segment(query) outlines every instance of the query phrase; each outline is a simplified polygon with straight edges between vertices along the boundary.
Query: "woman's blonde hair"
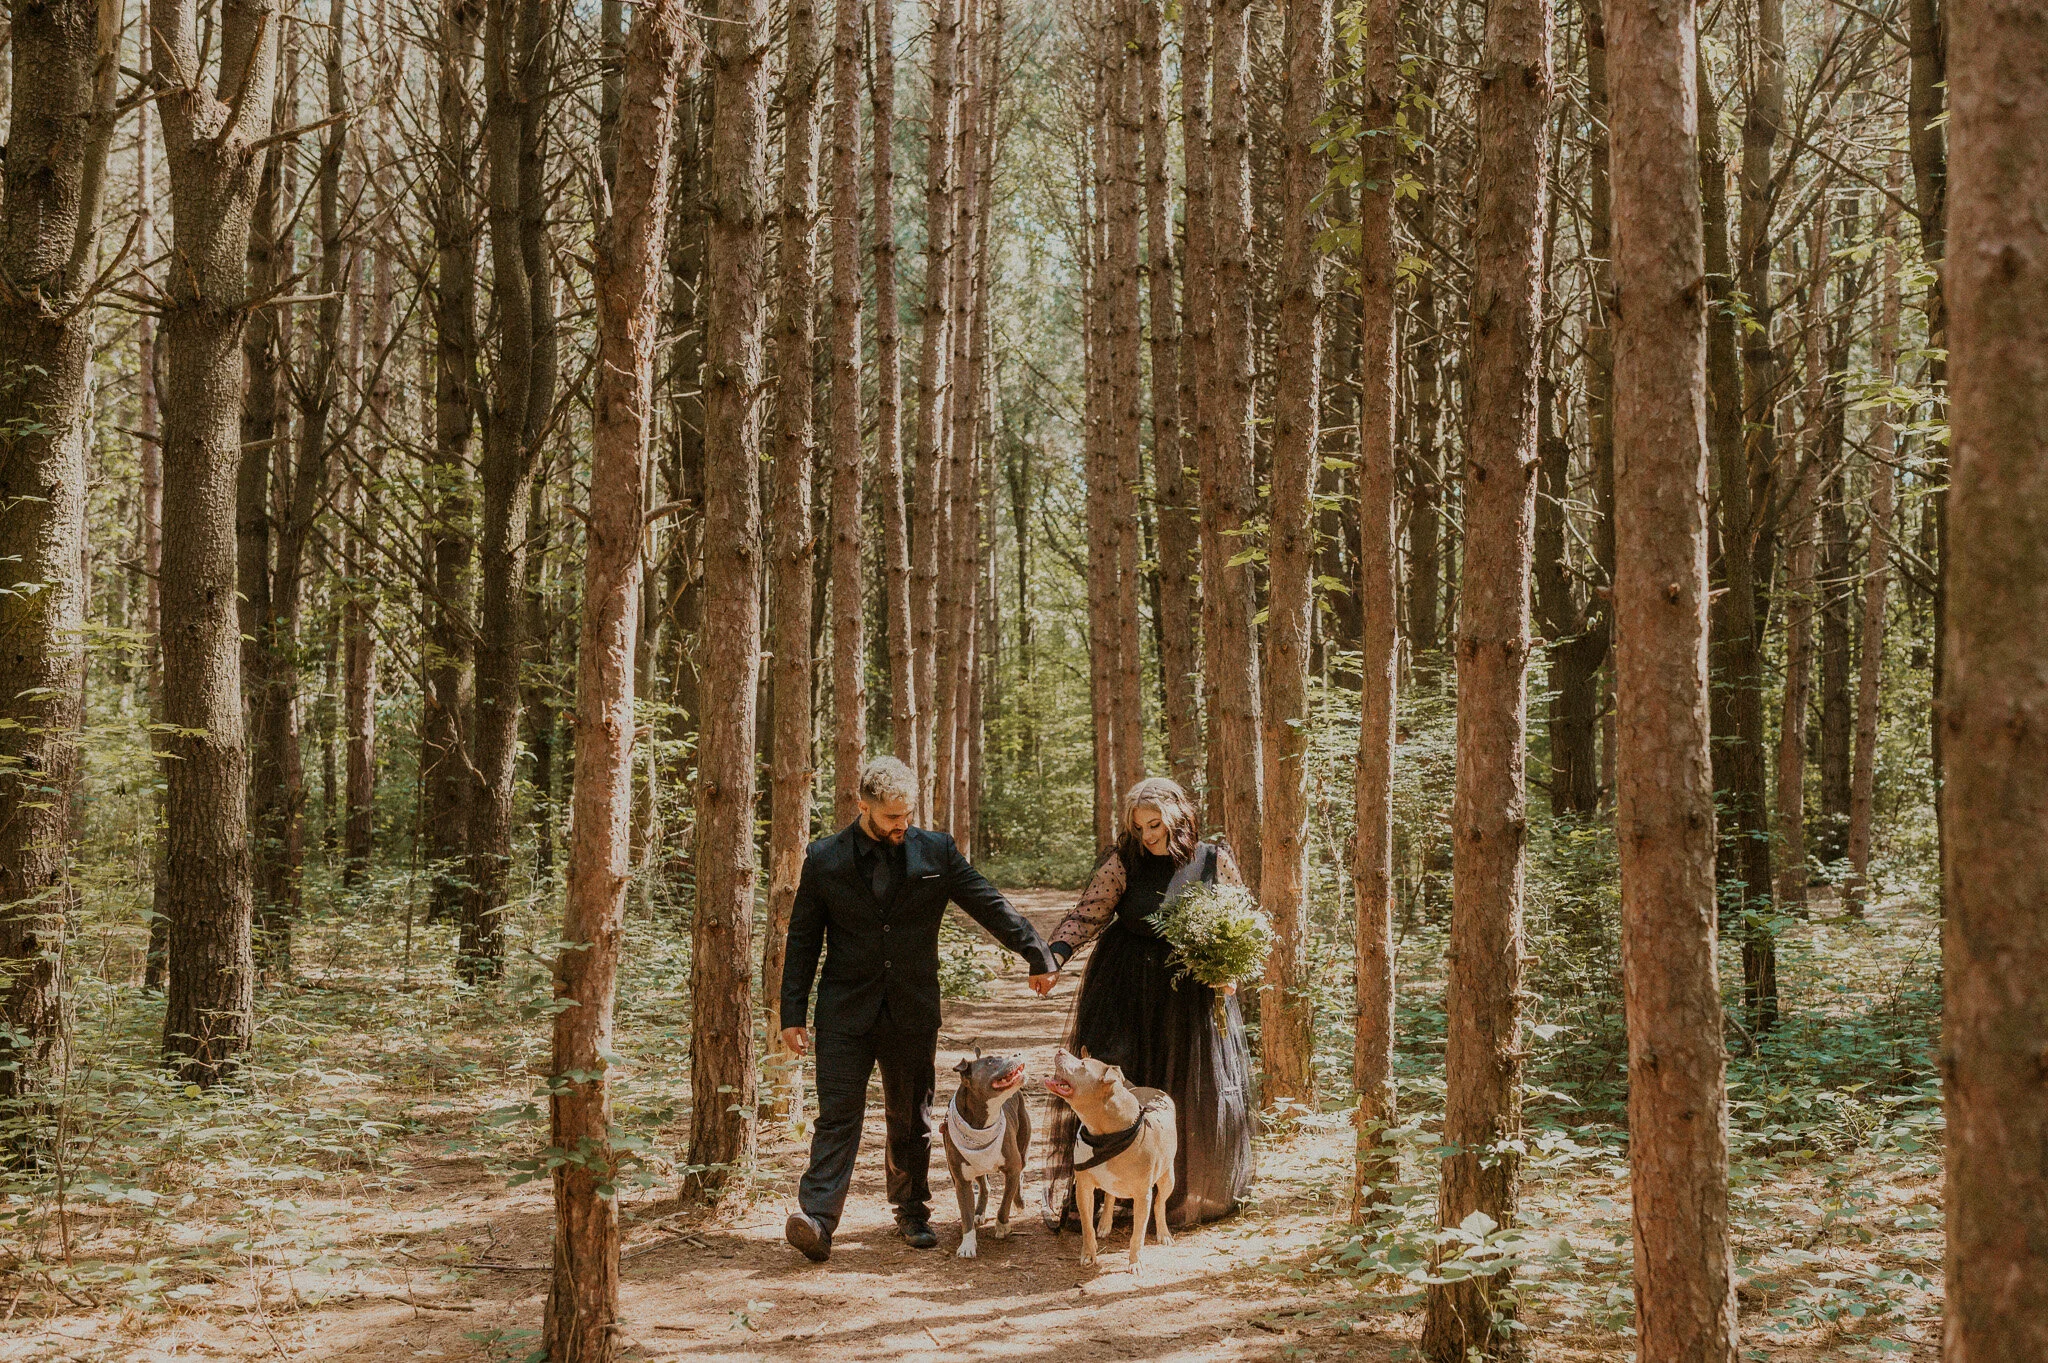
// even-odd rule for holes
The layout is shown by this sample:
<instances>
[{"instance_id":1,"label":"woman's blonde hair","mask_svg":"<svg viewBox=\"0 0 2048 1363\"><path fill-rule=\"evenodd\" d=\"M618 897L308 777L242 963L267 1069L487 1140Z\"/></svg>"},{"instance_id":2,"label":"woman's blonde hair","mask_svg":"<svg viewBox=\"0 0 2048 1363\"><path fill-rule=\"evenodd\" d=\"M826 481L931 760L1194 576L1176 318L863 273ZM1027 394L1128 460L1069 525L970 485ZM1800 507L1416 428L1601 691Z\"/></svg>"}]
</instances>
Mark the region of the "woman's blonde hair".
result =
<instances>
[{"instance_id":1,"label":"woman's blonde hair","mask_svg":"<svg viewBox=\"0 0 2048 1363\"><path fill-rule=\"evenodd\" d=\"M1176 864L1186 863L1200 843L1199 818L1192 799L1178 783L1166 777L1151 777L1140 781L1128 791L1122 805L1118 849L1127 859L1143 852L1143 840L1134 823L1138 809L1150 808L1158 811L1167 829L1170 855Z\"/></svg>"}]
</instances>

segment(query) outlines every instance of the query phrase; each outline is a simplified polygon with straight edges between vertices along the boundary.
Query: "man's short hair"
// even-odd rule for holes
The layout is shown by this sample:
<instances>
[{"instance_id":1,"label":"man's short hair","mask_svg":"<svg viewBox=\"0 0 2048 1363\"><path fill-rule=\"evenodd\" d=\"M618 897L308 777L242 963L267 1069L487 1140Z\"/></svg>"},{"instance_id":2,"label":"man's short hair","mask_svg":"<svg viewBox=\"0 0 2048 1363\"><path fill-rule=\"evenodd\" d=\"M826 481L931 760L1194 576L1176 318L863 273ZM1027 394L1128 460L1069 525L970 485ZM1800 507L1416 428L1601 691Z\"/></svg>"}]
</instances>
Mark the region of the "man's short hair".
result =
<instances>
[{"instance_id":1,"label":"man's short hair","mask_svg":"<svg viewBox=\"0 0 2048 1363\"><path fill-rule=\"evenodd\" d=\"M871 804L879 804L898 799L915 804L917 793L917 779L911 768L895 756L879 756L868 761L859 772L858 797Z\"/></svg>"}]
</instances>

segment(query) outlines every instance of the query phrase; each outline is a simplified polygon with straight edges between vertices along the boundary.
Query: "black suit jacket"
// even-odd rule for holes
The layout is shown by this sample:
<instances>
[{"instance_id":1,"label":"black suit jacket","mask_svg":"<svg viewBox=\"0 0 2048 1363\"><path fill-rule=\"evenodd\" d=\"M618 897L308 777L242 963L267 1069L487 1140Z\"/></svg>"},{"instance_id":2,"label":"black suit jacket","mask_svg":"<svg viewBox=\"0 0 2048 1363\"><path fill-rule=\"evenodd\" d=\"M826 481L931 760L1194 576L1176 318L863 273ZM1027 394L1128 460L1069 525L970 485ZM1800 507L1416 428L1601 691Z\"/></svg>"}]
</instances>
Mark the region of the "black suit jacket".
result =
<instances>
[{"instance_id":1,"label":"black suit jacket","mask_svg":"<svg viewBox=\"0 0 2048 1363\"><path fill-rule=\"evenodd\" d=\"M824 959L816 1016L819 1030L858 1034L872 1029L886 999L895 1025L936 1029L940 1021L939 928L948 902L957 904L1005 946L1024 957L1035 975L1054 970L1047 945L1033 926L962 856L950 834L911 828L904 842L905 878L888 904L878 900L858 861L856 823L809 846L789 925L780 1006L781 1027L804 1026L821 951Z\"/></svg>"}]
</instances>

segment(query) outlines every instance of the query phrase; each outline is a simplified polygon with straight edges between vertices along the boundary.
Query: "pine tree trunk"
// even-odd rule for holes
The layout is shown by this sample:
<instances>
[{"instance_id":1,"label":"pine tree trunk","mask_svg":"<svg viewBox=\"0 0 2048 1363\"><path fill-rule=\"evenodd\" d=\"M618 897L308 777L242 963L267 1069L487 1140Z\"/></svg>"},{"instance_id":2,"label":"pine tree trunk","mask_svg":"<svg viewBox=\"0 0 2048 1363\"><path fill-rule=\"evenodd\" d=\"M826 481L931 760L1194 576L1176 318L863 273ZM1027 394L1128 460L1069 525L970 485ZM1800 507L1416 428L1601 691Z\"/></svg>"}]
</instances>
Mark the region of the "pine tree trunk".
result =
<instances>
[{"instance_id":1,"label":"pine tree trunk","mask_svg":"<svg viewBox=\"0 0 2048 1363\"><path fill-rule=\"evenodd\" d=\"M1315 205L1327 175L1323 157L1315 149L1331 66L1329 0L1286 0L1284 37L1288 73L1282 119L1284 155L1271 514L1268 549L1270 579L1262 742L1265 807L1261 828L1260 899L1274 923L1276 941L1266 966L1260 1009L1264 1104L1314 1103L1311 1003L1304 995L1304 920L1308 904L1308 677L1314 577L1313 491L1318 473L1323 281L1316 241L1321 219Z\"/></svg>"},{"instance_id":2,"label":"pine tree trunk","mask_svg":"<svg viewBox=\"0 0 2048 1363\"><path fill-rule=\"evenodd\" d=\"M732 1174L751 1160L755 1085L751 933L754 881L755 730L761 636L760 420L757 397L763 374L761 300L766 296L767 196L766 176L768 7L765 0L721 0L709 34L713 108L710 157L709 301L705 401L706 525L718 527L705 546L705 710L698 753L697 898L692 957L691 1128L685 1195L716 1197Z\"/></svg>"},{"instance_id":3,"label":"pine tree trunk","mask_svg":"<svg viewBox=\"0 0 2048 1363\"><path fill-rule=\"evenodd\" d=\"M470 732L474 775L468 810L467 883L463 898L457 970L466 979L496 978L503 971L522 673L526 645L523 615L529 493L542 440L552 412L557 367L552 268L544 236L548 203L546 148L547 114L554 81L556 30L545 0L486 0L484 151L488 162L493 308L497 324L497 357L491 397L485 409L474 703Z\"/></svg>"},{"instance_id":4,"label":"pine tree trunk","mask_svg":"<svg viewBox=\"0 0 2048 1363\"><path fill-rule=\"evenodd\" d=\"M565 1162L554 1170L555 1226L553 1269L542 1334L552 1363L608 1363L618 1356L620 1225L612 1159L610 1057L625 904L634 741L635 662L642 582L643 501L652 410L677 76L691 42L680 5L670 0L637 6L627 49L611 215L598 229L595 289L598 352L592 402L591 477L577 674L574 806L562 949L555 966L555 998L568 1005L554 1014L549 1140L556 1149L598 1151L594 1159Z\"/></svg>"},{"instance_id":5,"label":"pine tree trunk","mask_svg":"<svg viewBox=\"0 0 2048 1363\"><path fill-rule=\"evenodd\" d=\"M1251 270L1252 201L1249 110L1250 64L1250 0L1213 0L1211 206L1214 250L1213 339L1210 370L1202 384L1207 463L1204 473L1204 632L1214 649L1211 740L1221 757L1216 774L1223 827L1249 884L1261 885L1262 770L1259 653L1254 625L1256 605L1250 566L1232 562L1244 549L1241 532L1257 517L1252 445L1255 290Z\"/></svg>"},{"instance_id":6,"label":"pine tree trunk","mask_svg":"<svg viewBox=\"0 0 2048 1363\"><path fill-rule=\"evenodd\" d=\"M1536 469L1538 328L1542 230L1548 175L1545 128L1551 95L1551 11L1547 0L1493 6L1487 14L1477 115L1470 426L1458 655L1457 773L1453 806L1454 894L1447 996L1447 1101L1443 1138L1460 1152L1444 1161L1440 1200L1441 1225L1457 1227L1477 1212L1504 1227L1515 1215L1519 1163L1514 1151L1497 1147L1521 1134L1522 895L1527 827L1524 749L1530 626L1531 528ZM1493 1325L1506 1284L1494 1275L1430 1286L1422 1350L1439 1363L1462 1363L1471 1348L1491 1356L1509 1342Z\"/></svg>"},{"instance_id":7,"label":"pine tree trunk","mask_svg":"<svg viewBox=\"0 0 2048 1363\"><path fill-rule=\"evenodd\" d=\"M875 363L877 402L876 463L878 490L882 500L885 610L891 694L890 707L893 754L916 769L920 717L913 652L913 589L901 431L900 315L897 300L893 158L895 114L894 0L873 0L869 164L873 201L872 247L876 313Z\"/></svg>"},{"instance_id":8,"label":"pine tree trunk","mask_svg":"<svg viewBox=\"0 0 2048 1363\"><path fill-rule=\"evenodd\" d=\"M1777 442L1780 358L1774 341L1776 304L1771 277L1775 239L1773 217L1779 189L1773 160L1785 120L1785 44L1782 0L1757 0L1746 81L1747 97L1742 129L1742 155L1738 175L1740 206L1735 269L1745 309L1741 338L1747 476L1754 488L1767 492L1780 464ZM1769 587L1769 550L1762 546L1755 553L1754 585L1760 595ZM1757 611L1759 619L1768 618L1761 601Z\"/></svg>"},{"instance_id":9,"label":"pine tree trunk","mask_svg":"<svg viewBox=\"0 0 2048 1363\"><path fill-rule=\"evenodd\" d=\"M1723 811L1716 871L1722 905L1746 924L1747 915L1767 909L1772 885L1764 739L1761 644L1756 605L1753 507L1743 425L1743 392L1735 318L1729 307L1736 286L1729 257L1727 168L1710 81L1703 60L1696 70L1705 261L1710 301L1707 324L1708 442L1719 480L1719 532L1723 591L1710 609L1710 654L1725 732L1716 733L1713 749L1717 806Z\"/></svg>"},{"instance_id":10,"label":"pine tree trunk","mask_svg":"<svg viewBox=\"0 0 2048 1363\"><path fill-rule=\"evenodd\" d=\"M1943 0L1907 0L1908 56L1907 138L1915 186L1913 208L1919 230L1921 260L1936 271L1925 300L1926 383L1936 393L1945 389L1948 374L1947 233L1947 123L1944 107L1947 84L1947 38ZM1927 473L1932 490L1933 634L1930 721L1930 753L1934 788L1941 791L1945 768L1944 730L1941 720L1946 674L1945 627L1948 597L1948 445L1934 448ZM1946 802L1936 797L1937 851L1945 874L1947 865Z\"/></svg>"},{"instance_id":11,"label":"pine tree trunk","mask_svg":"<svg viewBox=\"0 0 2048 1363\"><path fill-rule=\"evenodd\" d=\"M1820 754L1821 758L1819 860L1832 864L1845 856L1853 759L1855 711L1851 694L1852 656L1851 615L1856 599L1847 511L1848 471L1843 457L1846 411L1844 395L1832 379L1829 384L1826 454L1832 477L1822 508L1823 558L1817 589L1820 624ZM1846 346L1830 354L1830 374L1842 373L1847 361ZM1854 315L1855 299L1843 299L1844 310Z\"/></svg>"},{"instance_id":12,"label":"pine tree trunk","mask_svg":"<svg viewBox=\"0 0 2048 1363\"><path fill-rule=\"evenodd\" d=\"M1637 1336L1642 1357L1691 1363L1736 1363L1737 1309L1728 1209L1728 1130L1722 1012L1717 978L1714 801L1709 730L1706 417L1703 236L1698 169L1697 36L1691 9L1620 0L1611 9L1615 271L1629 300L1616 319L1614 404L1618 743L1616 828L1621 871L1623 952L1629 1049L1629 1116Z\"/></svg>"},{"instance_id":13,"label":"pine tree trunk","mask_svg":"<svg viewBox=\"0 0 2048 1363\"><path fill-rule=\"evenodd\" d=\"M982 87L979 56L981 17L980 0L962 0L960 57L957 72L958 114L954 128L952 234L947 291L949 316L945 331L947 379L940 416L944 428L938 542L939 566L934 667L932 775L928 796L932 803L931 826L949 832L956 832L955 796L964 767L960 739L965 703L962 680L968 667L966 602L969 578L962 574L963 563L971 561L973 486L971 475L975 418L969 361L973 310L973 267L976 245Z\"/></svg>"},{"instance_id":14,"label":"pine tree trunk","mask_svg":"<svg viewBox=\"0 0 2048 1363\"><path fill-rule=\"evenodd\" d=\"M460 909L468 835L470 746L467 725L474 684L472 493L470 478L478 380L474 313L478 255L473 194L463 165L473 134L470 82L482 12L480 0L452 0L441 11L437 100L440 144L434 193L435 277L434 443L428 470L432 512L424 533L434 575L427 629L421 755L425 810L424 842L431 875L430 922L458 916Z\"/></svg>"},{"instance_id":15,"label":"pine tree trunk","mask_svg":"<svg viewBox=\"0 0 2048 1363\"><path fill-rule=\"evenodd\" d=\"M259 962L264 954L260 935L269 915L266 896L271 878L267 872L283 837L285 786L280 743L272 741L265 728L281 714L270 698L278 654L271 641L275 618L272 563L276 471L289 460L288 390L283 379L291 340L288 309L275 305L251 311L241 337L245 390L241 419L241 451L236 480L236 575L240 630L241 692L245 737L249 745L248 802L255 885ZM264 153L252 215L247 257L247 284L253 297L272 295L294 272L294 245L285 230L283 199L297 194L282 183L288 157L283 143L273 143ZM286 56L284 88L295 86L296 60ZM272 113L293 122L288 108Z\"/></svg>"},{"instance_id":16,"label":"pine tree trunk","mask_svg":"<svg viewBox=\"0 0 2048 1363\"><path fill-rule=\"evenodd\" d=\"M1880 409L1872 441L1869 505L1869 561L1865 578L1853 771L1846 853L1852 873L1845 885L1845 902L1852 912L1860 914L1874 890L1869 868L1872 846L1876 759L1895 497L1894 460L1897 448L1897 429L1888 406ZM1884 245L1875 359L1876 374L1881 383L1896 384L1901 306L1899 216L1895 203L1885 210L1882 231ZM1902 185L1903 168L1895 152L1886 185L1895 197Z\"/></svg>"},{"instance_id":17,"label":"pine tree trunk","mask_svg":"<svg viewBox=\"0 0 2048 1363\"><path fill-rule=\"evenodd\" d=\"M671 358L671 439L667 450L666 495L678 505L662 596L668 604L662 666L667 676L670 713L667 734L676 743L695 740L702 712L703 554L705 536L703 472L705 440L703 378L705 349L707 237L705 191L709 105L707 76L699 69L680 80L668 268L671 278L671 324L676 338ZM687 839L679 839L671 859L687 861ZM671 777L681 783L684 759L678 758Z\"/></svg>"},{"instance_id":18,"label":"pine tree trunk","mask_svg":"<svg viewBox=\"0 0 2048 1363\"><path fill-rule=\"evenodd\" d=\"M289 471L274 502L283 512L274 525L270 614L258 639L265 654L256 767L266 777L256 796L256 892L259 962L266 972L284 979L291 975L291 936L299 909L307 794L301 752L299 655L306 548L325 498L330 421L342 373L344 285L350 247L344 236L341 171L348 130L349 96L342 47L346 17L341 0L330 0L324 58L329 126L323 131L316 192L318 259L315 291L322 295L299 395L299 437L281 449L277 467ZM280 419L276 428L280 441L286 423Z\"/></svg>"},{"instance_id":19,"label":"pine tree trunk","mask_svg":"<svg viewBox=\"0 0 2048 1363\"><path fill-rule=\"evenodd\" d=\"M1597 752L1599 694L1611 629L1596 597L1581 603L1569 582L1565 546L1566 505L1571 501L1569 439L1556 429L1553 387L1546 379L1540 401L1540 485L1537 511L1535 563L1537 599L1547 636L1549 672L1550 801L1554 814L1584 817L1598 809L1602 785ZM1606 36L1601 6L1593 4L1586 13L1588 107L1594 128L1588 151L1588 265L1593 295L1585 339L1586 427L1598 518L1595 555L1611 584L1613 431L1612 218L1609 160Z\"/></svg>"},{"instance_id":20,"label":"pine tree trunk","mask_svg":"<svg viewBox=\"0 0 2048 1363\"><path fill-rule=\"evenodd\" d=\"M163 628L166 778L165 912L169 916L164 1047L187 1082L210 1083L232 1076L251 1040L254 970L251 940L252 893L246 796L248 766L238 691L239 647L235 605L234 488L239 465L240 337L249 315L247 247L259 172L257 145L269 132L276 73L275 11L263 0L222 9L213 37L225 86L219 93L169 83L164 73L201 70L195 15L177 0L153 0L150 21L173 204L172 251L187 267L168 271L163 341L167 356L164 468Z\"/></svg>"},{"instance_id":21,"label":"pine tree trunk","mask_svg":"<svg viewBox=\"0 0 2048 1363\"><path fill-rule=\"evenodd\" d=\"M862 501L864 466L861 427L860 325L863 294L860 261L860 148L859 144L861 0L836 0L832 71L830 192L831 234L830 422L832 674L834 729L834 826L842 826L856 817L858 774L866 753L866 652Z\"/></svg>"},{"instance_id":22,"label":"pine tree trunk","mask_svg":"<svg viewBox=\"0 0 2048 1363\"><path fill-rule=\"evenodd\" d=\"M161 598L163 476L156 319L151 312L137 316L138 426L142 561L144 570L146 671L152 754L160 752L163 720ZM135 241L139 260L146 263L158 257L160 244L154 227L155 174L154 136L149 128L149 105L137 108L137 144L135 157L137 216ZM144 989L153 993L163 987L168 924L163 897L168 883L162 865L164 839L154 839L152 901L144 969ZM151 41L138 40L142 84L150 84ZM163 793L159 783L152 813L161 820L163 814ZM141 271L151 287L158 287L146 269Z\"/></svg>"},{"instance_id":23,"label":"pine tree trunk","mask_svg":"<svg viewBox=\"0 0 2048 1363\"><path fill-rule=\"evenodd\" d=\"M1182 7L1181 73L1184 188L1183 200L1181 418L1185 429L1183 473L1192 483L1188 496L1197 503L1194 571L1200 575L1196 619L1190 623L1199 635L1198 653L1200 709L1203 717L1202 808L1209 828L1220 826L1220 768L1222 753L1216 723L1217 643L1210 632L1212 585L1207 566L1219 562L1215 523L1204 510L1211 485L1214 424L1214 226L1211 159L1212 0L1186 0Z\"/></svg>"},{"instance_id":24,"label":"pine tree trunk","mask_svg":"<svg viewBox=\"0 0 2048 1363\"><path fill-rule=\"evenodd\" d=\"M934 805L934 760L941 548L943 533L943 469L946 435L944 413L947 367L955 180L954 137L958 116L957 62L960 37L960 0L934 0L926 168L926 272L923 288L915 444L916 464L910 510L914 575L910 617L912 624L912 669L916 692L916 761L923 817L929 823Z\"/></svg>"},{"instance_id":25,"label":"pine tree trunk","mask_svg":"<svg viewBox=\"0 0 2048 1363\"><path fill-rule=\"evenodd\" d=\"M0 700L0 943L0 1103L34 1094L61 1065L66 1003L60 964L73 892L68 875L85 667L87 447L93 432L87 369L92 347L91 312L81 307L98 266L100 214L113 123L122 12L93 0L15 9L9 57L21 77L8 108L4 212L0 220L0 349L7 366L0 394Z\"/></svg>"},{"instance_id":26,"label":"pine tree trunk","mask_svg":"<svg viewBox=\"0 0 2048 1363\"><path fill-rule=\"evenodd\" d=\"M1140 65L1146 229L1146 289L1150 335L1153 489L1157 510L1159 608L1157 634L1163 697L1166 758L1169 774L1191 794L1200 788L1202 733L1198 696L1196 561L1198 528L1187 473L1187 450L1192 444L1184 395L1180 318L1175 299L1174 208L1168 161L1170 134L1162 60L1163 0L1138 0L1138 60Z\"/></svg>"},{"instance_id":27,"label":"pine tree trunk","mask_svg":"<svg viewBox=\"0 0 2048 1363\"><path fill-rule=\"evenodd\" d=\"M1099 852L1117 840L1123 766L1115 701L1121 634L1116 621L1118 568L1114 453L1110 433L1110 361L1106 321L1111 308L1107 251L1108 111L1112 98L1111 38L1098 12L1091 19L1092 106L1086 140L1092 194L1084 186L1079 201L1080 234L1083 244L1083 311L1085 408L1083 441L1086 499L1089 684L1093 754L1095 846Z\"/></svg>"},{"instance_id":28,"label":"pine tree trunk","mask_svg":"<svg viewBox=\"0 0 2048 1363\"><path fill-rule=\"evenodd\" d=\"M1116 786L1120 796L1146 776L1140 606L1142 545L1137 492L1142 480L1143 397L1140 293L1142 84L1137 57L1139 0L1113 0L1107 124L1110 173L1106 206L1106 281L1110 409L1111 511L1115 534L1116 592L1114 608L1116 661L1111 697L1111 721L1115 728Z\"/></svg>"},{"instance_id":29,"label":"pine tree trunk","mask_svg":"<svg viewBox=\"0 0 2048 1363\"><path fill-rule=\"evenodd\" d=\"M780 190L779 277L774 325L775 401L771 451L774 493L770 553L774 743L770 801L769 910L763 941L761 1000L771 1005L779 1002L788 923L810 837L813 782L812 628L815 547L812 531L812 466L815 456L813 372L818 204L818 16L813 0L791 0L786 9L786 51L781 99L783 140ZM777 1119L789 1115L791 1092L802 1073L796 1057L777 1045L767 1056L768 1112Z\"/></svg>"},{"instance_id":30,"label":"pine tree trunk","mask_svg":"<svg viewBox=\"0 0 2048 1363\"><path fill-rule=\"evenodd\" d=\"M1358 1097L1352 1209L1353 1221L1362 1221L1365 1207L1385 1203L1398 1171L1398 1155L1384 1133L1397 1116L1394 1076L1395 1000L1393 768L1398 660L1396 351L1398 249L1393 184L1399 148L1382 130L1395 126L1400 94L1399 0L1376 0L1365 14L1366 30L1361 65L1364 107L1359 215L1360 321L1358 506L1360 529L1357 586L1361 622L1360 721L1352 863L1355 904L1355 1016L1353 1080Z\"/></svg>"},{"instance_id":31,"label":"pine tree trunk","mask_svg":"<svg viewBox=\"0 0 2048 1363\"><path fill-rule=\"evenodd\" d=\"M1957 1363L2048 1357L2048 1248L2040 1234L2040 1209L2048 1195L2040 1135L2048 1128L2048 1088L2042 1084L2041 1043L2048 1030L2048 865L2040 855L2048 817L2048 448L2042 357L2048 353L2048 249L2038 208L2048 194L2048 38L2033 7L1960 0L1953 7L1954 250L1949 253L1953 515L1947 624L1945 685L1940 712L1947 764L1943 1035L1947 1239L1944 1359Z\"/></svg>"}]
</instances>

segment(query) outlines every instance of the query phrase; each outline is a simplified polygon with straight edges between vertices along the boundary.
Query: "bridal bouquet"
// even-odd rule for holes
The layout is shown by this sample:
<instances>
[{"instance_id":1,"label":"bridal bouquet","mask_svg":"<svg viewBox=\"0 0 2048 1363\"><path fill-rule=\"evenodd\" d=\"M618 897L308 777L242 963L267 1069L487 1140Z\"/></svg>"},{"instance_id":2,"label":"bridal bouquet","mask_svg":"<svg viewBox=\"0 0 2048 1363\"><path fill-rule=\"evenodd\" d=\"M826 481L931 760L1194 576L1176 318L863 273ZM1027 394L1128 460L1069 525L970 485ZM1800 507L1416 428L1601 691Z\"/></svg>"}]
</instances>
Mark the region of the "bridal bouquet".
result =
<instances>
[{"instance_id":1,"label":"bridal bouquet","mask_svg":"<svg viewBox=\"0 0 2048 1363\"><path fill-rule=\"evenodd\" d=\"M1275 939L1271 923L1250 891L1240 886L1195 881L1148 919L1155 930L1174 947L1168 962L1177 968L1177 976L1215 988L1260 976Z\"/></svg>"}]
</instances>

